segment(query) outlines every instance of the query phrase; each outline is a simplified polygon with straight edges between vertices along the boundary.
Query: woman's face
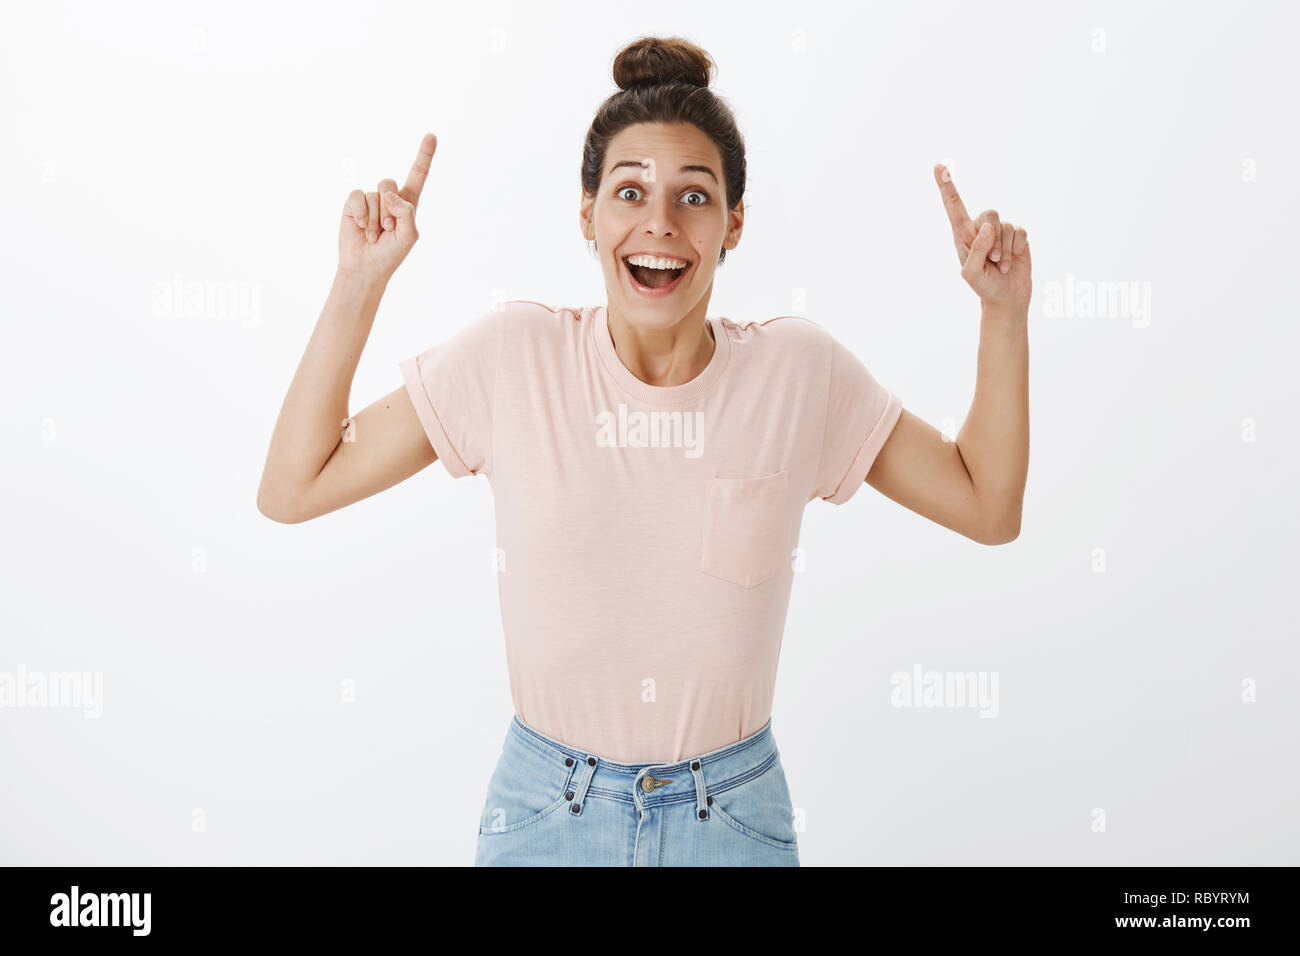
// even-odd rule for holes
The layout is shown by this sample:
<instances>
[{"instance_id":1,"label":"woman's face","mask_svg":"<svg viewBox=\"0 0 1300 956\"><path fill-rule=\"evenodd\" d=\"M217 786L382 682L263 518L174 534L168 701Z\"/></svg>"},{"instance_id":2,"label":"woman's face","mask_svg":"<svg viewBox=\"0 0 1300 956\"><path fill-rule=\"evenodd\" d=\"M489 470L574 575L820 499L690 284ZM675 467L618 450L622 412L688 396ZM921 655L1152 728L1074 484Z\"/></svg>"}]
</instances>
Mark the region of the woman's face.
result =
<instances>
[{"instance_id":1,"label":"woman's face","mask_svg":"<svg viewBox=\"0 0 1300 956\"><path fill-rule=\"evenodd\" d=\"M737 245L743 220L743 201L735 211L727 211L724 175L719 152L710 139L692 124L646 124L630 126L613 137L605 158L600 189L595 197L583 196L580 214L585 237L596 241L611 309L633 324L649 331L673 325L697 310L703 319L720 251ZM624 260L639 253L686 262L681 277L668 284L672 271L645 271L628 265ZM658 284L666 287L662 292L649 291Z\"/></svg>"}]
</instances>

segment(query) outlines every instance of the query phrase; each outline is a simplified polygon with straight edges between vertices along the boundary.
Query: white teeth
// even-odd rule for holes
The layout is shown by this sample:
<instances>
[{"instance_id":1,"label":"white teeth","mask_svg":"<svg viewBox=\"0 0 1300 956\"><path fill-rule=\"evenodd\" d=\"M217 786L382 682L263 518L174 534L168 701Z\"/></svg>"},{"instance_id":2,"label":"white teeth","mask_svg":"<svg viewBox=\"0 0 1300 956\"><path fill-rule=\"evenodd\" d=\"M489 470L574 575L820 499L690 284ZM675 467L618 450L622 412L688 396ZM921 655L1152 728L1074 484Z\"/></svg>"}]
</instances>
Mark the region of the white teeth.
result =
<instances>
[{"instance_id":1,"label":"white teeth","mask_svg":"<svg viewBox=\"0 0 1300 956\"><path fill-rule=\"evenodd\" d=\"M662 270L681 269L689 265L686 261L674 258L655 257L642 255L625 256L625 261L629 264L648 268Z\"/></svg>"}]
</instances>

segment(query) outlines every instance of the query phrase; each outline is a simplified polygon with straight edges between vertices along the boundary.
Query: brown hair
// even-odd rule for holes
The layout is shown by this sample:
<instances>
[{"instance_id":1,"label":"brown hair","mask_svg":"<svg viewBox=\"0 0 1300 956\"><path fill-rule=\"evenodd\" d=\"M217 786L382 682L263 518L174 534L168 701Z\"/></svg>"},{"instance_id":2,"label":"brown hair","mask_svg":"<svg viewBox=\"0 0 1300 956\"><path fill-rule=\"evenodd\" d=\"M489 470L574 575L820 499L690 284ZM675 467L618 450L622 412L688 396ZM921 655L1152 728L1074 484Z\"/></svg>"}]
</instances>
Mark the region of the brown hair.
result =
<instances>
[{"instance_id":1,"label":"brown hair","mask_svg":"<svg viewBox=\"0 0 1300 956\"><path fill-rule=\"evenodd\" d=\"M613 78L620 91L607 97L598 110L584 142L581 170L582 188L587 195L594 196L599 189L608 146L614 136L628 126L643 123L692 123L715 143L722 160L727 209L732 211L743 197L746 180L745 144L729 105L707 88L716 65L707 52L685 38L644 36L623 47L613 62ZM726 248L720 253L719 262L725 261Z\"/></svg>"}]
</instances>

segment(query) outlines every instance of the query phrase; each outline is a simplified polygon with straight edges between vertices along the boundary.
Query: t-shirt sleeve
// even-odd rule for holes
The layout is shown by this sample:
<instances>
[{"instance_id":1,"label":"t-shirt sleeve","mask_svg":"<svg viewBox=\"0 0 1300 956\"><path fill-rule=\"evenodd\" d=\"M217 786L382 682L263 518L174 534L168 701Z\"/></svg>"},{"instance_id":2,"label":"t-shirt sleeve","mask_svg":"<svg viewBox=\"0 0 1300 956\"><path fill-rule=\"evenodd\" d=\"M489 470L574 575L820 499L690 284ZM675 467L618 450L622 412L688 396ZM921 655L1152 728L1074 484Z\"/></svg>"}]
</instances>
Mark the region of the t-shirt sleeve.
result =
<instances>
[{"instance_id":1,"label":"t-shirt sleeve","mask_svg":"<svg viewBox=\"0 0 1300 956\"><path fill-rule=\"evenodd\" d=\"M830 334L827 402L824 434L817 475L816 496L835 504L846 503L863 484L873 462L901 415L903 405L896 395L877 381L862 362Z\"/></svg>"},{"instance_id":2,"label":"t-shirt sleeve","mask_svg":"<svg viewBox=\"0 0 1300 956\"><path fill-rule=\"evenodd\" d=\"M438 458L454 478L490 473L492 465L494 399L500 362L503 312L494 310L476 318L450 338L400 362L399 366L406 389L425 432Z\"/></svg>"}]
</instances>

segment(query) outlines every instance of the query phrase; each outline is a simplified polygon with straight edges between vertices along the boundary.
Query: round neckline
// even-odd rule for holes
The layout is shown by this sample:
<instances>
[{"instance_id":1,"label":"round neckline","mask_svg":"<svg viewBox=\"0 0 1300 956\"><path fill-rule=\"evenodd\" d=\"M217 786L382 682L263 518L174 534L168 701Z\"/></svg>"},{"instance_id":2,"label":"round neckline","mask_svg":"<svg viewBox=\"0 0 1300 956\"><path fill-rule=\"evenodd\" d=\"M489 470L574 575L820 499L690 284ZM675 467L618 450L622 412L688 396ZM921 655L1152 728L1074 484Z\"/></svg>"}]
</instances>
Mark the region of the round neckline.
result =
<instances>
[{"instance_id":1,"label":"round neckline","mask_svg":"<svg viewBox=\"0 0 1300 956\"><path fill-rule=\"evenodd\" d=\"M714 336L715 348L708 364L696 377L687 382L672 386L654 386L639 379L625 366L617 354L610 334L607 305L594 307L590 315L591 332L597 352L605 369L625 391L643 402L654 405L670 405L688 403L704 397L716 384L722 374L730 356L731 343L721 318L706 317Z\"/></svg>"}]
</instances>

